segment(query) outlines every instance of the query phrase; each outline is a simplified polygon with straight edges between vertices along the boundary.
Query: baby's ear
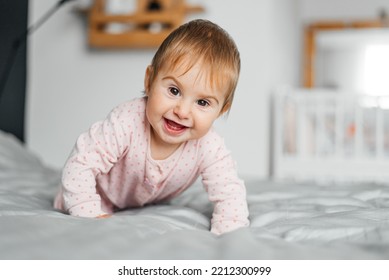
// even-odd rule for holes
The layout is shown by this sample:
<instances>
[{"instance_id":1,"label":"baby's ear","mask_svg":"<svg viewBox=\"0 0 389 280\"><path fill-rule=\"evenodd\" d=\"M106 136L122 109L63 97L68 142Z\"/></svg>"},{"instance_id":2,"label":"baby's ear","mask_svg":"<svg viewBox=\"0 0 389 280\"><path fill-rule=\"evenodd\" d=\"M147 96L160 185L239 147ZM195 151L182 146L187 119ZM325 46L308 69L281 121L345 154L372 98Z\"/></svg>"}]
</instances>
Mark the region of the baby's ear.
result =
<instances>
[{"instance_id":1,"label":"baby's ear","mask_svg":"<svg viewBox=\"0 0 389 280\"><path fill-rule=\"evenodd\" d=\"M144 81L144 87L146 96L148 95L150 88L151 84L150 84L152 73L153 70L151 65L149 65L146 69L146 71Z\"/></svg>"}]
</instances>

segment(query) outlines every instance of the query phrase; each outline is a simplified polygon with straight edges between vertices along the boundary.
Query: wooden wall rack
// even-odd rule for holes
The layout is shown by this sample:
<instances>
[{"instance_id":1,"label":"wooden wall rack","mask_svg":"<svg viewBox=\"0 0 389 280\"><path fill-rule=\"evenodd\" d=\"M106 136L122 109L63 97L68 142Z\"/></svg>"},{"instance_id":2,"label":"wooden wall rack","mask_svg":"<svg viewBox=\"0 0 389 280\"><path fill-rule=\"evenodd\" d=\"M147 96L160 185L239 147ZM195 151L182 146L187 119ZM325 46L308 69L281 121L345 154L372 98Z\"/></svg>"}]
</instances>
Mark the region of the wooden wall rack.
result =
<instances>
[{"instance_id":1,"label":"wooden wall rack","mask_svg":"<svg viewBox=\"0 0 389 280\"><path fill-rule=\"evenodd\" d=\"M380 28L388 27L388 21L386 17L378 20L366 21L354 21L350 22L344 21L322 21L313 23L306 26L304 33L304 53L303 57L304 61L303 68L303 86L307 88L311 88L315 86L315 71L314 67L316 52L316 36L318 32L331 30L352 29Z\"/></svg>"},{"instance_id":2,"label":"wooden wall rack","mask_svg":"<svg viewBox=\"0 0 389 280\"><path fill-rule=\"evenodd\" d=\"M91 8L88 12L88 28L89 44L91 47L104 48L143 48L158 47L167 36L172 31L184 22L185 17L188 13L201 12L205 10L200 6L190 6L186 4L184 0L157 0L160 4L160 8L151 10L149 4L154 1L142 0L137 0L137 8L135 12L131 14L110 15L105 13L105 0L95 0ZM124 32L115 34L106 32L106 27L112 23L127 24L130 28ZM154 30L150 27L158 25L158 30Z\"/></svg>"}]
</instances>

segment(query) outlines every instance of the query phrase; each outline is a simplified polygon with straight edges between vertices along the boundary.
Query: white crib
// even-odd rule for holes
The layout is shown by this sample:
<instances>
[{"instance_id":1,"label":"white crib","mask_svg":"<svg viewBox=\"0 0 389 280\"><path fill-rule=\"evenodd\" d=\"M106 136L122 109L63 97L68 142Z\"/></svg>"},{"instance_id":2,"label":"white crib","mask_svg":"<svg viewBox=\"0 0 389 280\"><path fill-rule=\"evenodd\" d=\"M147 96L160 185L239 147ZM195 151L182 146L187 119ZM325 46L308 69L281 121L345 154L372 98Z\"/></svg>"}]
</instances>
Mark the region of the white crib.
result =
<instances>
[{"instance_id":1,"label":"white crib","mask_svg":"<svg viewBox=\"0 0 389 280\"><path fill-rule=\"evenodd\" d=\"M272 177L277 180L291 180L303 181L307 180L322 181L352 181L389 182L389 97L375 97L331 90L281 88L275 95L273 106L273 119L274 123L272 137Z\"/></svg>"}]
</instances>

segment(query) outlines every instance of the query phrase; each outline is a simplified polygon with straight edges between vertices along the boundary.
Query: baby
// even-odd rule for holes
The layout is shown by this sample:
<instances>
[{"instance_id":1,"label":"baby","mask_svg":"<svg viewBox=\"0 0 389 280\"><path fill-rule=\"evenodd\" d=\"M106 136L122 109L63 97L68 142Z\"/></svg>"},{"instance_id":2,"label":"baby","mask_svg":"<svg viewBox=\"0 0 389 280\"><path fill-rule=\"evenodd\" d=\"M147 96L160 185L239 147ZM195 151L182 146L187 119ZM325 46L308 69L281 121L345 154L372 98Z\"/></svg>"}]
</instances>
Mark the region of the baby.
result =
<instances>
[{"instance_id":1,"label":"baby","mask_svg":"<svg viewBox=\"0 0 389 280\"><path fill-rule=\"evenodd\" d=\"M144 80L145 96L124 103L114 108L105 120L93 124L90 129L79 137L73 150L63 169L61 189L54 202L55 208L65 211L71 215L83 217L107 217L116 210L141 206L171 199L177 196L189 187L201 176L203 185L214 208L211 223L211 233L220 234L249 225L245 185L239 178L229 151L225 147L223 140L212 128L213 122L222 115L228 112L231 106L240 71L240 57L235 43L226 32L217 25L207 20L194 20L179 27L166 38L157 51L150 66L147 67Z\"/></svg>"}]
</instances>

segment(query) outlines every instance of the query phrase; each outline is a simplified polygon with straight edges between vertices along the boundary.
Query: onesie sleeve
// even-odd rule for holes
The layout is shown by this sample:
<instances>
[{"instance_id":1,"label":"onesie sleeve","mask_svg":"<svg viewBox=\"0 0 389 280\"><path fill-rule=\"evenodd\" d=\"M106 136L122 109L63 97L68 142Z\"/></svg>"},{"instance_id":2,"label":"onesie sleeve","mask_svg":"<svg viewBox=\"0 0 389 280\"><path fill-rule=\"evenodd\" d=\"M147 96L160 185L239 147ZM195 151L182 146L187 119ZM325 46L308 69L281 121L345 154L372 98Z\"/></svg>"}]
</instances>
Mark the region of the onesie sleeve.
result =
<instances>
[{"instance_id":1,"label":"onesie sleeve","mask_svg":"<svg viewBox=\"0 0 389 280\"><path fill-rule=\"evenodd\" d=\"M243 181L238 177L235 165L230 153L225 147L223 139L219 136L213 133L212 137L208 138L203 145L205 148L203 152L205 156L201 165L203 168L201 172L203 184L208 194L209 200L214 203L214 208L211 223L211 232L219 235L243 227L249 227L249 215L246 197L246 189Z\"/></svg>"},{"instance_id":2,"label":"onesie sleeve","mask_svg":"<svg viewBox=\"0 0 389 280\"><path fill-rule=\"evenodd\" d=\"M128 146L130 139L129 133L125 129L124 119L119 117L124 108L116 107L108 116L104 121L97 122L92 125L88 131L80 135L70 156L65 164L62 174L62 190L64 210L73 216L90 217L96 217L100 215L107 214L102 210L101 203L101 198L96 189L96 177L103 173L107 173L122 155Z\"/></svg>"}]
</instances>

